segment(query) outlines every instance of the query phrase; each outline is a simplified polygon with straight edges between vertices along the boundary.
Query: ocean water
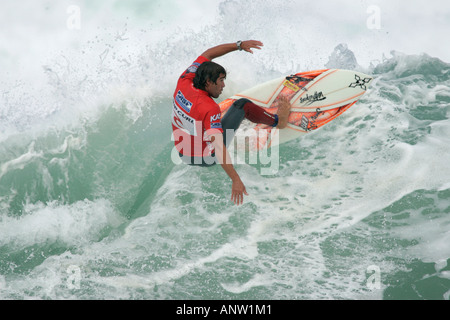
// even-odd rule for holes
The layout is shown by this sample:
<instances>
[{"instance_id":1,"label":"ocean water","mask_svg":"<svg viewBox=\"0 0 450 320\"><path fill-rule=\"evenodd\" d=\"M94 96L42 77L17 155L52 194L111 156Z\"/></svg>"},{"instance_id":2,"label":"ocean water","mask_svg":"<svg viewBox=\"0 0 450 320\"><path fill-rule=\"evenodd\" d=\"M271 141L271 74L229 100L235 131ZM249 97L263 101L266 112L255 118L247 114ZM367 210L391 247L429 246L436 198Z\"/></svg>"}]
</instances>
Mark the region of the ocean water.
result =
<instances>
[{"instance_id":1,"label":"ocean water","mask_svg":"<svg viewBox=\"0 0 450 320\"><path fill-rule=\"evenodd\" d=\"M281 7L278 1L24 1L19 4L2 2L0 18L0 299L268 299L450 299L450 62L424 49L399 51L404 43L394 41L395 29L386 3L379 1L374 5L381 10L381 25L374 29L365 21L371 17L370 1L361 1L350 9L353 15L332 30L321 27L314 17L331 15L334 9L295 0ZM171 161L171 98L178 75L204 50L217 44L252 38L264 41L266 47L252 55L236 52L216 60L228 69L227 85L221 99L281 75L322 68L353 68L375 77L368 93L341 117L314 132L280 146L278 171L270 175L261 174L261 164L235 164L249 194L239 208L230 202L231 183L219 166L207 169L177 165ZM433 22L445 26L443 9ZM264 23L269 11L273 24ZM303 22L301 12L310 12Z\"/></svg>"}]
</instances>

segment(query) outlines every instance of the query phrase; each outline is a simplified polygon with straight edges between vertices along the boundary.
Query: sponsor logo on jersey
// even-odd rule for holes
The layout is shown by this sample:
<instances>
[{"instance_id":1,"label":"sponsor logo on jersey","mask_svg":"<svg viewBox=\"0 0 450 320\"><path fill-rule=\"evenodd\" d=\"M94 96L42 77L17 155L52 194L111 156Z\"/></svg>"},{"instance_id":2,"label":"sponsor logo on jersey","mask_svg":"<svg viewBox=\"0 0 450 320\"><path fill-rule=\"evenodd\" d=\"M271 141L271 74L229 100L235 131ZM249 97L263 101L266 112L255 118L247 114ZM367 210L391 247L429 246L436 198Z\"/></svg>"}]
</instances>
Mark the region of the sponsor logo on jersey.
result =
<instances>
[{"instance_id":1,"label":"sponsor logo on jersey","mask_svg":"<svg viewBox=\"0 0 450 320\"><path fill-rule=\"evenodd\" d=\"M191 135L196 136L197 134L196 126L195 124L195 120L180 109L176 103L174 101L173 105L172 116L172 122L174 125L176 127L183 130Z\"/></svg>"},{"instance_id":2,"label":"sponsor logo on jersey","mask_svg":"<svg viewBox=\"0 0 450 320\"><path fill-rule=\"evenodd\" d=\"M222 128L222 126L220 120L221 113L217 113L217 114L210 117L210 127L213 128Z\"/></svg>"},{"instance_id":3,"label":"sponsor logo on jersey","mask_svg":"<svg viewBox=\"0 0 450 320\"><path fill-rule=\"evenodd\" d=\"M195 73L200 65L200 63L195 62L188 68L186 73Z\"/></svg>"},{"instance_id":4,"label":"sponsor logo on jersey","mask_svg":"<svg viewBox=\"0 0 450 320\"><path fill-rule=\"evenodd\" d=\"M178 91L175 98L177 104L187 112L190 112L192 105L192 103L184 97L183 93L179 90Z\"/></svg>"},{"instance_id":5,"label":"sponsor logo on jersey","mask_svg":"<svg viewBox=\"0 0 450 320\"><path fill-rule=\"evenodd\" d=\"M219 113L215 115L210 117L210 122L215 122L219 120L221 115L220 113Z\"/></svg>"},{"instance_id":6,"label":"sponsor logo on jersey","mask_svg":"<svg viewBox=\"0 0 450 320\"><path fill-rule=\"evenodd\" d=\"M214 122L216 123L211 123L211 128L213 129L220 128L221 130L222 126L221 122Z\"/></svg>"}]
</instances>

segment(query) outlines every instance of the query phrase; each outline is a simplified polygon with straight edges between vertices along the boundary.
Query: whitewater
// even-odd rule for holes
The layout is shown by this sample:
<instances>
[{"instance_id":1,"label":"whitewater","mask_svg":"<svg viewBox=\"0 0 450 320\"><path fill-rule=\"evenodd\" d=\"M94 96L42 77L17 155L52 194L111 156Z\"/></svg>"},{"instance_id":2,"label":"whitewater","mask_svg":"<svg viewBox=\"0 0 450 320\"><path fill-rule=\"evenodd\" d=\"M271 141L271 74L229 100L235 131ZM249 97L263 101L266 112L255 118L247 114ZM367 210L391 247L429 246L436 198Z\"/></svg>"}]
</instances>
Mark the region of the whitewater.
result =
<instances>
[{"instance_id":1,"label":"whitewater","mask_svg":"<svg viewBox=\"0 0 450 320\"><path fill-rule=\"evenodd\" d=\"M213 299L288 300L299 299L450 299L450 47L441 37L449 34L450 5L443 0L426 7L412 0L406 8L388 1L336 1L332 3L297 1L207 1L30 1L0 3L0 299ZM279 169L272 175L261 174L261 164L235 164L249 194L241 207L230 202L231 183L219 165L208 169L192 167L172 162L171 119L172 96L178 77L201 52L215 45L249 39L261 40L265 47L252 55L236 51L216 60L228 70L225 90L217 102L260 83L297 72L327 68L353 69L375 77L366 95L339 118L313 132L279 147ZM414 43L400 36L404 32L416 35ZM419 22L431 20L433 25L428 29ZM324 27L324 19L333 22Z\"/></svg>"}]
</instances>

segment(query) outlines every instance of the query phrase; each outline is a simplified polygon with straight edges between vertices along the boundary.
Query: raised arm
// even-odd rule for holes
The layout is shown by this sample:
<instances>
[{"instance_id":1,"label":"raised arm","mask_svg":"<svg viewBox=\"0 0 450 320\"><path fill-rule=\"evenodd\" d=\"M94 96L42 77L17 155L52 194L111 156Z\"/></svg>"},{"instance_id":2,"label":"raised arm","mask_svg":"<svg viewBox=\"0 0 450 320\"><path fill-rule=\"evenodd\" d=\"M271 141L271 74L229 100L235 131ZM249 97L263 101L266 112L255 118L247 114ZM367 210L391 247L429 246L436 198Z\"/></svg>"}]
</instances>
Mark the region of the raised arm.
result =
<instances>
[{"instance_id":1,"label":"raised arm","mask_svg":"<svg viewBox=\"0 0 450 320\"><path fill-rule=\"evenodd\" d=\"M217 58L226 54L234 51L239 50L238 43L228 43L226 44L222 44L211 48L202 53L202 56L210 60ZM253 53L253 49L261 49L263 43L259 41L253 40L248 40L246 41L242 41L240 45L241 50L251 53Z\"/></svg>"}]
</instances>

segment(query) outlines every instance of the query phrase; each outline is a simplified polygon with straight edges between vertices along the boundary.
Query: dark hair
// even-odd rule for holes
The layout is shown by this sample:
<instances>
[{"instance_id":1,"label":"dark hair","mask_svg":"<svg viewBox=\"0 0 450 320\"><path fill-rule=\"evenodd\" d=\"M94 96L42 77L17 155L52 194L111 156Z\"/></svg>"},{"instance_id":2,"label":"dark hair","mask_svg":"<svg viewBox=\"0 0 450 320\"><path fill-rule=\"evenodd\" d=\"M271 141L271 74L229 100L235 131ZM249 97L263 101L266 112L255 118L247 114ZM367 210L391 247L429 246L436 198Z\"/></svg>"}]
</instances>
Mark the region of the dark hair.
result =
<instances>
[{"instance_id":1,"label":"dark hair","mask_svg":"<svg viewBox=\"0 0 450 320\"><path fill-rule=\"evenodd\" d=\"M221 74L227 75L225 69L220 65L214 62L210 61L206 61L199 66L196 72L195 76L193 80L194 86L195 88L204 90L208 79L209 80L215 83Z\"/></svg>"}]
</instances>

